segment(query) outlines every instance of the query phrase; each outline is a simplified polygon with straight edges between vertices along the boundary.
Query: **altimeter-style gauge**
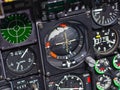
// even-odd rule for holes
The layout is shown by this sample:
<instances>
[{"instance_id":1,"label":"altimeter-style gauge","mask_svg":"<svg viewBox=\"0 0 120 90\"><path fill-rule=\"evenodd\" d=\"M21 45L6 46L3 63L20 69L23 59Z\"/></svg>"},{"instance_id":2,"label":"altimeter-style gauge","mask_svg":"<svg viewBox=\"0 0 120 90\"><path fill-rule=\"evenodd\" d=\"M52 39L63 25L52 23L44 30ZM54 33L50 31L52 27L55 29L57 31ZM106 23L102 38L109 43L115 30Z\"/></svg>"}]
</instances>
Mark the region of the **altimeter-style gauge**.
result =
<instances>
[{"instance_id":1,"label":"altimeter-style gauge","mask_svg":"<svg viewBox=\"0 0 120 90\"><path fill-rule=\"evenodd\" d=\"M96 86L98 90L109 90L110 87L112 83L112 80L110 76L106 75L101 75L99 76L98 77L96 82Z\"/></svg>"},{"instance_id":2,"label":"altimeter-style gauge","mask_svg":"<svg viewBox=\"0 0 120 90\"><path fill-rule=\"evenodd\" d=\"M3 38L10 43L16 44L19 43L23 42L27 39L29 39L27 38L31 35L32 29L32 24L28 16L26 15L28 14L22 13L20 14L13 14L6 17L4 17L6 18L2 20L2 24L0 30Z\"/></svg>"},{"instance_id":3,"label":"altimeter-style gauge","mask_svg":"<svg viewBox=\"0 0 120 90\"><path fill-rule=\"evenodd\" d=\"M35 62L35 55L33 51L29 48L24 48L26 49L12 50L11 50L6 58L6 64L9 70L11 70L13 72L20 74L24 73L32 68L32 67Z\"/></svg>"},{"instance_id":4,"label":"altimeter-style gauge","mask_svg":"<svg viewBox=\"0 0 120 90\"><path fill-rule=\"evenodd\" d=\"M109 54L114 51L117 47L118 43L119 40L117 31L112 28L106 28L102 29L95 31L95 34L93 38L94 44L93 46L95 51L96 51L97 54L105 55Z\"/></svg>"},{"instance_id":5,"label":"altimeter-style gauge","mask_svg":"<svg viewBox=\"0 0 120 90\"><path fill-rule=\"evenodd\" d=\"M120 70L120 54L118 54L114 56L113 61L113 65L116 69Z\"/></svg>"},{"instance_id":6,"label":"altimeter-style gauge","mask_svg":"<svg viewBox=\"0 0 120 90\"><path fill-rule=\"evenodd\" d=\"M93 19L95 22L96 23L99 25L103 26L107 26L112 24L117 20L118 14L118 10L119 12L118 7L118 3L114 3L110 4L106 3L101 4L103 5L93 7L92 10L92 15Z\"/></svg>"},{"instance_id":7,"label":"altimeter-style gauge","mask_svg":"<svg viewBox=\"0 0 120 90\"><path fill-rule=\"evenodd\" d=\"M109 68L110 67L109 62L107 58L104 58L97 60L95 64L95 71L99 74L104 74Z\"/></svg>"},{"instance_id":8,"label":"altimeter-style gauge","mask_svg":"<svg viewBox=\"0 0 120 90\"><path fill-rule=\"evenodd\" d=\"M75 26L70 25L66 23L62 23L60 24L51 32L47 38L47 39L45 43L47 53L52 59L47 62L49 62L56 67L55 65L57 65L57 67L62 68L72 68L70 67L74 66L80 62L77 62L73 57L77 55L80 51L83 45L83 35L81 29L74 25Z\"/></svg>"},{"instance_id":9,"label":"altimeter-style gauge","mask_svg":"<svg viewBox=\"0 0 120 90\"><path fill-rule=\"evenodd\" d=\"M57 90L84 90L84 84L81 78L77 76L73 75L65 75L63 79L58 83L60 84L56 84L57 88Z\"/></svg>"},{"instance_id":10,"label":"altimeter-style gauge","mask_svg":"<svg viewBox=\"0 0 120 90\"><path fill-rule=\"evenodd\" d=\"M120 88L120 71L116 71L115 73L115 77L114 77L113 81L116 86Z\"/></svg>"}]
</instances>

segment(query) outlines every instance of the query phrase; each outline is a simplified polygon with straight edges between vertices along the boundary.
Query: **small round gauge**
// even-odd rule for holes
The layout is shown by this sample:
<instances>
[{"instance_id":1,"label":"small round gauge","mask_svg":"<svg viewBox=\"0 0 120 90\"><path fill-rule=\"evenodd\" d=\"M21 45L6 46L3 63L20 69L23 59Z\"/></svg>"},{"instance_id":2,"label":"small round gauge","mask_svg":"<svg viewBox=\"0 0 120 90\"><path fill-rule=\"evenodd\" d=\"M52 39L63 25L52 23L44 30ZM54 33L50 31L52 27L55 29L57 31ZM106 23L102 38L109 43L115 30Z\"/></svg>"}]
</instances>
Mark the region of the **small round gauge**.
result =
<instances>
[{"instance_id":1,"label":"small round gauge","mask_svg":"<svg viewBox=\"0 0 120 90\"><path fill-rule=\"evenodd\" d=\"M120 70L120 54L118 54L114 56L113 61L113 65L115 68Z\"/></svg>"},{"instance_id":2,"label":"small round gauge","mask_svg":"<svg viewBox=\"0 0 120 90\"><path fill-rule=\"evenodd\" d=\"M72 58L74 57L78 54L83 46L83 35L80 27L79 29L76 25L72 24L64 23L59 24L50 34L49 34L45 43L46 49L46 51L49 56L50 57L55 60L51 61L51 59L47 61L51 64L56 67L56 66L54 65L58 65L57 67L68 68L72 68L70 67L77 65L78 63ZM58 63L59 62L61 63Z\"/></svg>"},{"instance_id":3,"label":"small round gauge","mask_svg":"<svg viewBox=\"0 0 120 90\"><path fill-rule=\"evenodd\" d=\"M23 13L21 14L13 14L6 17L4 17L6 18L2 20L1 31L2 37L7 41L10 43L17 44L15 43L20 43L28 39L28 38L31 34L32 30L32 24L27 15L28 14Z\"/></svg>"},{"instance_id":4,"label":"small round gauge","mask_svg":"<svg viewBox=\"0 0 120 90\"><path fill-rule=\"evenodd\" d=\"M102 58L104 59L97 60L95 66L95 71L99 74L103 74L108 70L109 66L109 62L106 58Z\"/></svg>"},{"instance_id":5,"label":"small round gauge","mask_svg":"<svg viewBox=\"0 0 120 90\"><path fill-rule=\"evenodd\" d=\"M117 20L118 12L118 3L112 4L105 3L99 6L95 6L92 10L92 15L93 19L98 25L107 26L112 24Z\"/></svg>"},{"instance_id":6,"label":"small round gauge","mask_svg":"<svg viewBox=\"0 0 120 90\"><path fill-rule=\"evenodd\" d=\"M12 50L8 55L6 59L6 63L8 68L12 71L16 73L17 73L21 74L24 73L32 68L33 64L34 64L35 56L33 52L30 48L24 48L26 49L16 50Z\"/></svg>"},{"instance_id":7,"label":"small round gauge","mask_svg":"<svg viewBox=\"0 0 120 90\"><path fill-rule=\"evenodd\" d=\"M93 38L94 44L93 46L95 51L96 51L97 54L106 55L112 53L117 47L119 39L117 31L111 28L107 28L109 29L106 28L104 29L100 29L99 31L95 31L95 34Z\"/></svg>"},{"instance_id":8,"label":"small round gauge","mask_svg":"<svg viewBox=\"0 0 120 90\"><path fill-rule=\"evenodd\" d=\"M96 82L96 86L98 90L108 90L110 87L112 83L111 77L110 77L107 75L101 75L99 76L98 77Z\"/></svg>"},{"instance_id":9,"label":"small round gauge","mask_svg":"<svg viewBox=\"0 0 120 90\"><path fill-rule=\"evenodd\" d=\"M116 86L120 88L120 71L116 71L115 73L115 77L114 77L113 81Z\"/></svg>"},{"instance_id":10,"label":"small round gauge","mask_svg":"<svg viewBox=\"0 0 120 90\"><path fill-rule=\"evenodd\" d=\"M77 76L73 75L68 75L64 76L64 78L58 83L60 84L56 84L57 88L57 90L84 90L84 87L82 79Z\"/></svg>"}]
</instances>

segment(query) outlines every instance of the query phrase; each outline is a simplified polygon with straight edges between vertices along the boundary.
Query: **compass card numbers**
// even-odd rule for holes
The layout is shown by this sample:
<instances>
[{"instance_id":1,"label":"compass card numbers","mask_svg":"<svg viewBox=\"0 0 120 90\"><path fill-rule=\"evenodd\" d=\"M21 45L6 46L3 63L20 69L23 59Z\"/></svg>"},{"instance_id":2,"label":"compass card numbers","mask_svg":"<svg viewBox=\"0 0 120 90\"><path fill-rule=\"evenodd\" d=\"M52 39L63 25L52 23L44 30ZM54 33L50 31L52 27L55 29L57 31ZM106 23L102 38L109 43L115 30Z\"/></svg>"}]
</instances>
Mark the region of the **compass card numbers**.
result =
<instances>
[{"instance_id":1,"label":"compass card numbers","mask_svg":"<svg viewBox=\"0 0 120 90\"><path fill-rule=\"evenodd\" d=\"M95 51L99 54L105 55L108 54L112 53L114 51L118 44L119 38L118 39L118 34L116 30L112 28L104 28L106 29L101 29L97 31L95 31L95 36L93 37L94 45L93 46Z\"/></svg>"}]
</instances>

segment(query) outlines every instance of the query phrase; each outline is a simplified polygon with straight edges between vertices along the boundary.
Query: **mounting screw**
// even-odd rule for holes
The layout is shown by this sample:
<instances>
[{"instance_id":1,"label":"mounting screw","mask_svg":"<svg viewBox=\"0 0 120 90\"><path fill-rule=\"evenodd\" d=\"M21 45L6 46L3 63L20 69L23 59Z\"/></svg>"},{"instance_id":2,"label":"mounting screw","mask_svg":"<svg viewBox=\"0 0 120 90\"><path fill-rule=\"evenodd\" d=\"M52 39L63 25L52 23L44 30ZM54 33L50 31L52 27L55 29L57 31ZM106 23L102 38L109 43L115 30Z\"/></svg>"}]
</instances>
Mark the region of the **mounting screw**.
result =
<instances>
[{"instance_id":1,"label":"mounting screw","mask_svg":"<svg viewBox=\"0 0 120 90\"><path fill-rule=\"evenodd\" d=\"M39 74L41 71L42 70L38 70Z\"/></svg>"},{"instance_id":2,"label":"mounting screw","mask_svg":"<svg viewBox=\"0 0 120 90\"><path fill-rule=\"evenodd\" d=\"M50 76L50 72L47 72L46 75L49 76Z\"/></svg>"},{"instance_id":3,"label":"mounting screw","mask_svg":"<svg viewBox=\"0 0 120 90\"><path fill-rule=\"evenodd\" d=\"M43 26L42 22L37 22L38 29L43 29Z\"/></svg>"},{"instance_id":4,"label":"mounting screw","mask_svg":"<svg viewBox=\"0 0 120 90\"><path fill-rule=\"evenodd\" d=\"M3 77L4 76L0 75L0 79L3 79Z\"/></svg>"},{"instance_id":5,"label":"mounting screw","mask_svg":"<svg viewBox=\"0 0 120 90\"><path fill-rule=\"evenodd\" d=\"M8 80L10 80L10 78L5 78Z\"/></svg>"}]
</instances>

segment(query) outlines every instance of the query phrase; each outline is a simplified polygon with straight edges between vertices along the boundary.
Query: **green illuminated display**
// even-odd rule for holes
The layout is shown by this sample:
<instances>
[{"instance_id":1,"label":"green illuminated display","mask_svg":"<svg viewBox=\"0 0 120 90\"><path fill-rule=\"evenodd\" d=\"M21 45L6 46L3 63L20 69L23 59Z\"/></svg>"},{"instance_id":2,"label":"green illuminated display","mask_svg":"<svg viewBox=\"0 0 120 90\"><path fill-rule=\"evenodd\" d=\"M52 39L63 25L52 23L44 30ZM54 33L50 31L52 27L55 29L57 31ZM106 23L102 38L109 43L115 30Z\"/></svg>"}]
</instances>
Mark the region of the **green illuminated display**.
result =
<instances>
[{"instance_id":1,"label":"green illuminated display","mask_svg":"<svg viewBox=\"0 0 120 90\"><path fill-rule=\"evenodd\" d=\"M118 54L114 56L113 61L113 65L116 69L120 70L120 54Z\"/></svg>"},{"instance_id":2,"label":"green illuminated display","mask_svg":"<svg viewBox=\"0 0 120 90\"><path fill-rule=\"evenodd\" d=\"M116 71L115 74L115 76L113 80L114 84L119 88L120 88L120 71Z\"/></svg>"},{"instance_id":3,"label":"green illuminated display","mask_svg":"<svg viewBox=\"0 0 120 90\"><path fill-rule=\"evenodd\" d=\"M13 14L8 16L1 22L3 22L1 26L1 33L3 38L10 43L17 44L15 43L20 43L26 40L26 38L27 40L30 35L31 35L32 29L32 24L27 15L25 14Z\"/></svg>"},{"instance_id":4,"label":"green illuminated display","mask_svg":"<svg viewBox=\"0 0 120 90\"><path fill-rule=\"evenodd\" d=\"M103 58L98 60L97 60L95 64L95 68L94 66L96 72L99 74L104 74L106 71L107 73L107 71L109 67L109 60L108 62L107 58Z\"/></svg>"}]
</instances>

